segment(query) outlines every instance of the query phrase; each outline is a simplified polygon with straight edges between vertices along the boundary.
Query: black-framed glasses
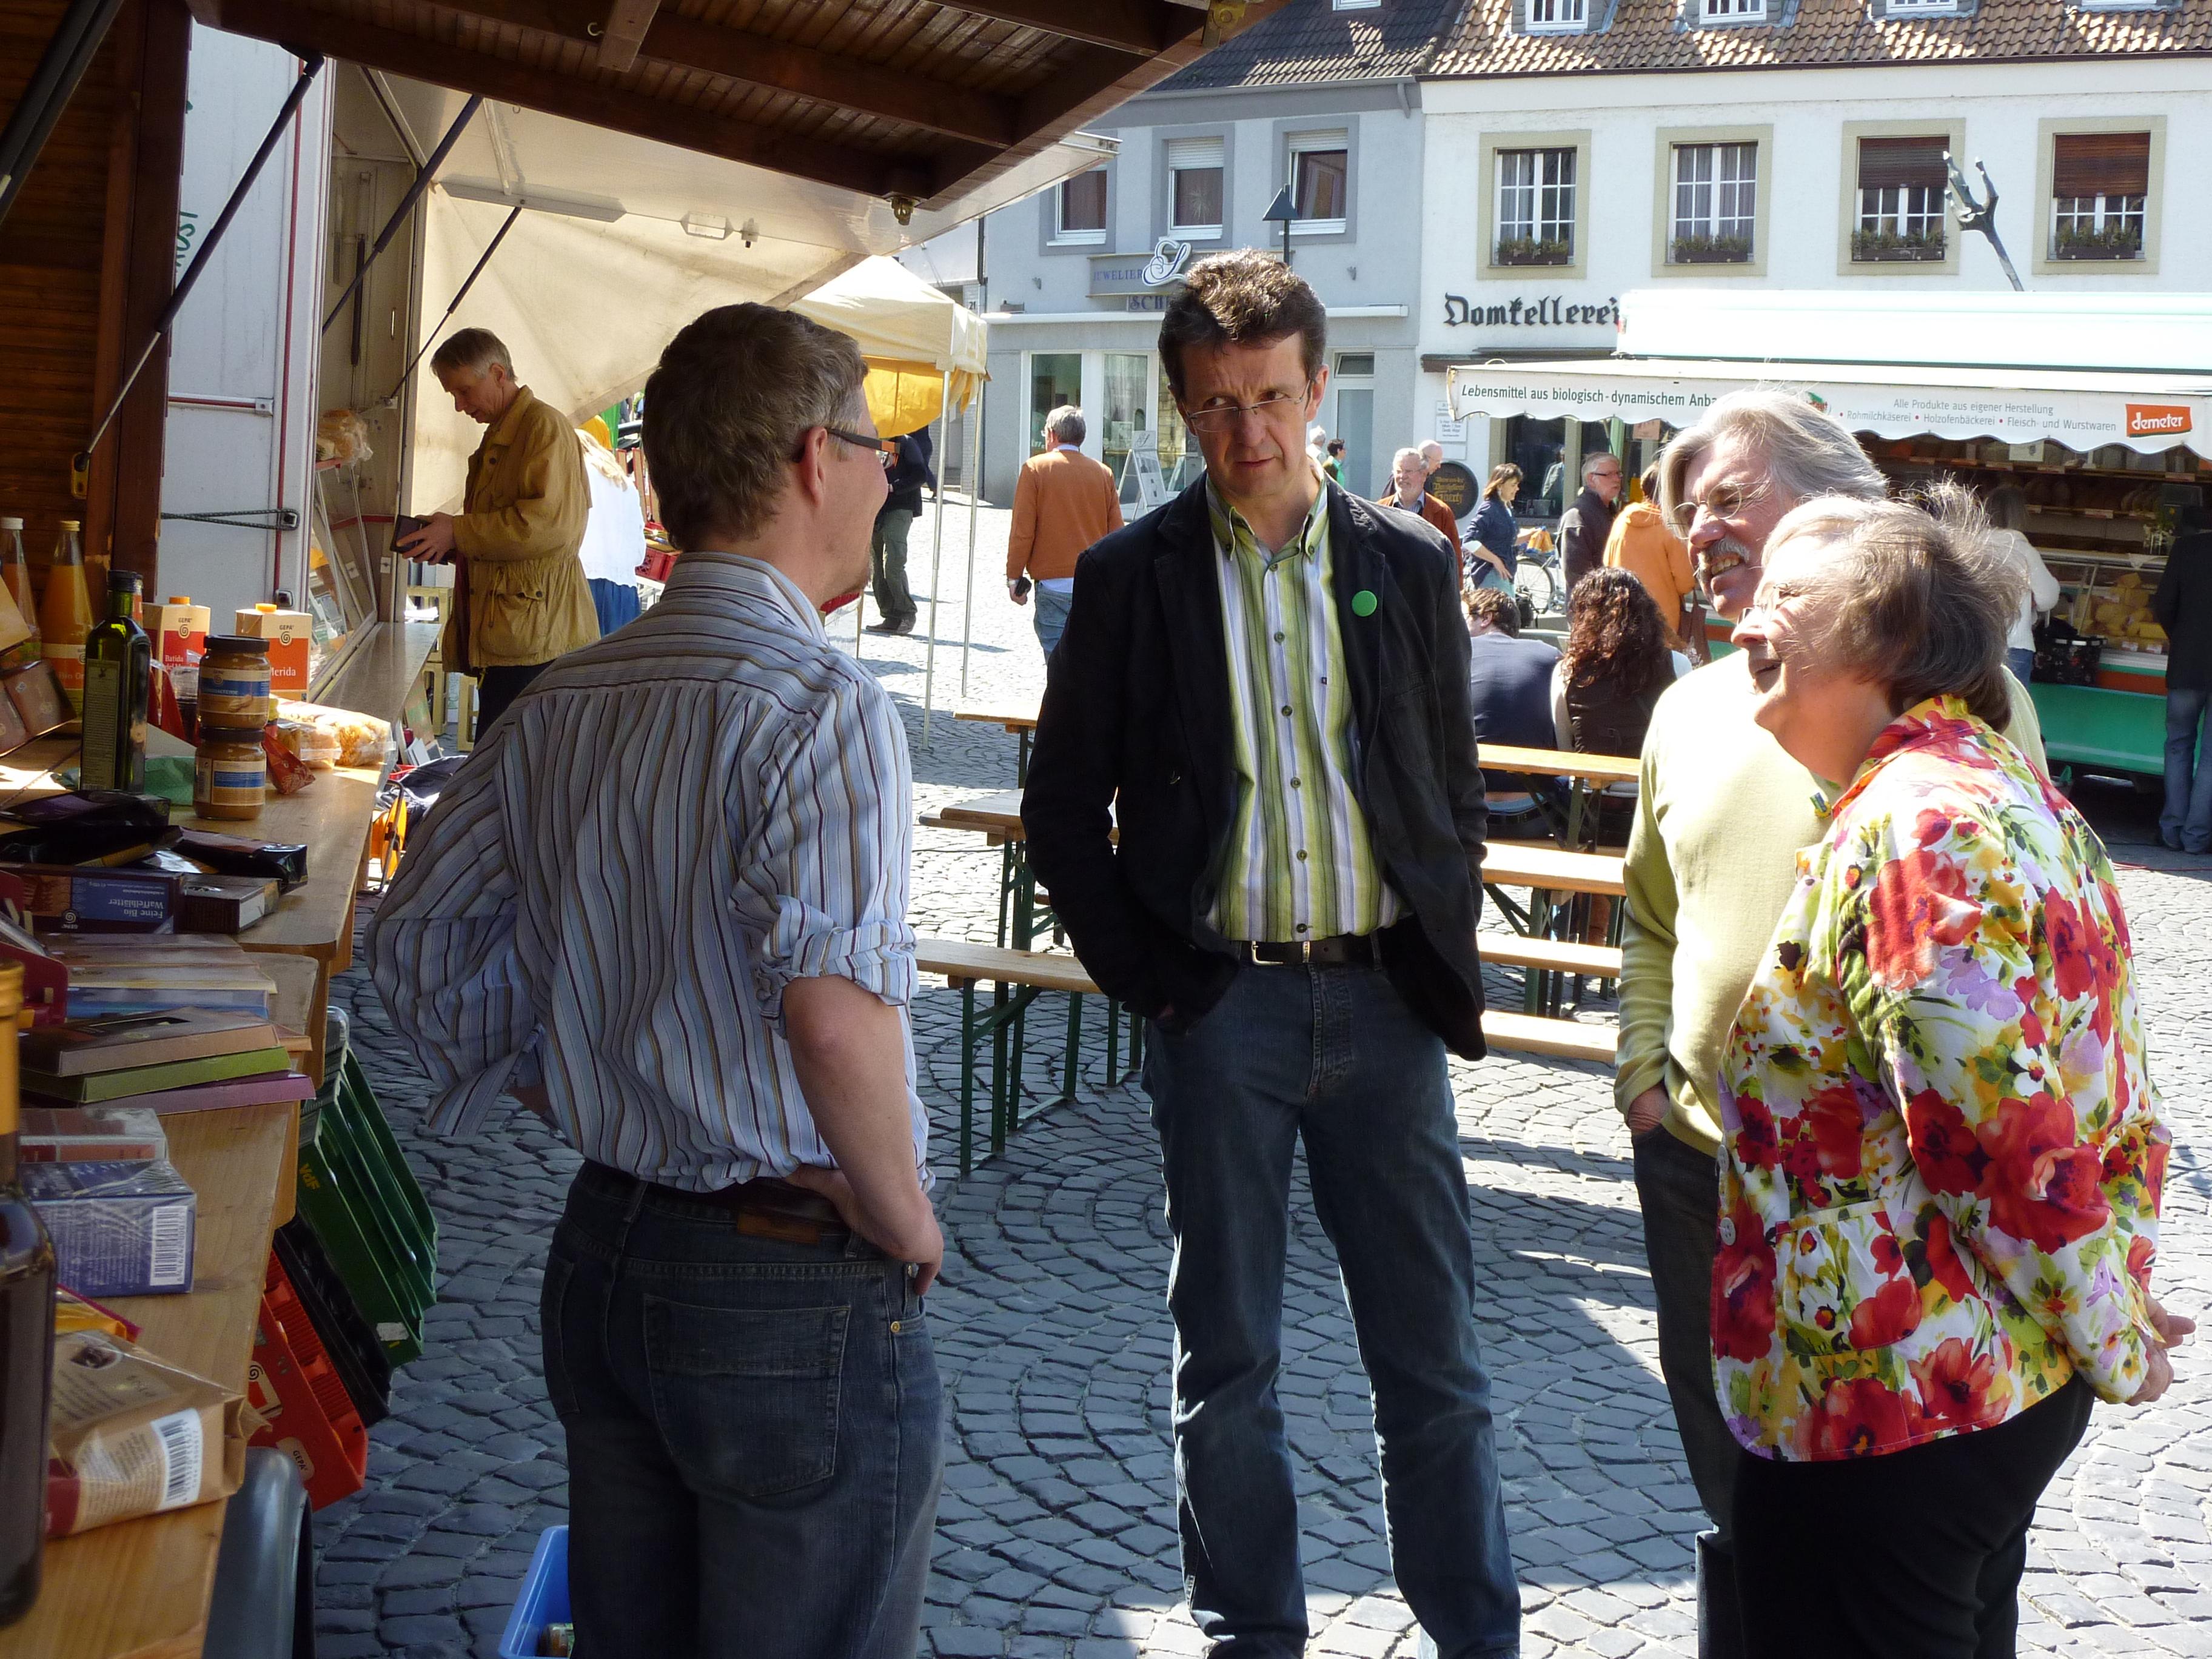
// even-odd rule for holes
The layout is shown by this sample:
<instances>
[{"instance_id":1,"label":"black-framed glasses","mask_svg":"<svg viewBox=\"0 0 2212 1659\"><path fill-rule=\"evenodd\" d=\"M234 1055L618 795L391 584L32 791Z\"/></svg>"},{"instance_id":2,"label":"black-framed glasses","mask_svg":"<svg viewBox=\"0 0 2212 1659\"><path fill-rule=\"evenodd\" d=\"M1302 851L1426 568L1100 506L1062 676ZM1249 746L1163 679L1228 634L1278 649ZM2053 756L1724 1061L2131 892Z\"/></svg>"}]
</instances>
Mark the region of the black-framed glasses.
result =
<instances>
[{"instance_id":1,"label":"black-framed glasses","mask_svg":"<svg viewBox=\"0 0 2212 1659\"><path fill-rule=\"evenodd\" d=\"M861 434L824 422L823 428L830 436L852 446L871 451L884 471L888 471L893 465L893 456L882 447L883 441L880 437Z\"/></svg>"},{"instance_id":2,"label":"black-framed glasses","mask_svg":"<svg viewBox=\"0 0 2212 1659\"><path fill-rule=\"evenodd\" d=\"M1312 381L1308 382L1304 391L1297 393L1280 392L1264 398L1249 405L1231 404L1206 406L1186 413L1183 419L1188 428L1200 432L1215 433L1233 430L1238 417L1249 414L1266 419L1287 412L1294 405L1303 413L1304 404L1311 393Z\"/></svg>"},{"instance_id":3,"label":"black-framed glasses","mask_svg":"<svg viewBox=\"0 0 2212 1659\"><path fill-rule=\"evenodd\" d=\"M1747 507L1767 497L1772 486L1763 482L1748 485L1717 484L1700 497L1677 502L1671 515L1672 526L1678 534L1687 537L1695 522L1700 507L1712 519L1724 521L1735 520Z\"/></svg>"}]
</instances>

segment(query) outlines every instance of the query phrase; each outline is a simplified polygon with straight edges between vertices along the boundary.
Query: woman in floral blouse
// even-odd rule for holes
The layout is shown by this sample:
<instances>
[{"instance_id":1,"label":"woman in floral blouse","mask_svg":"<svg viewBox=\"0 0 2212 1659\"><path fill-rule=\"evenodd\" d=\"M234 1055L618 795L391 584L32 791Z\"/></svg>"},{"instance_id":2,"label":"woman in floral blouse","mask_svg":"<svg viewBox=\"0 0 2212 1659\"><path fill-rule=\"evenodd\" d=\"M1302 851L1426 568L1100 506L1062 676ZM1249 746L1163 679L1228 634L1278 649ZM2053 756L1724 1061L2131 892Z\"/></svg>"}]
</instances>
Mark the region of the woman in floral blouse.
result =
<instances>
[{"instance_id":1,"label":"woman in floral blouse","mask_svg":"<svg viewBox=\"0 0 2212 1659\"><path fill-rule=\"evenodd\" d=\"M1799 884L1740 1011L1722 1066L1724 1143L1711 1322L1721 1403L1748 1457L1736 1493L1746 1637L1753 1656L2008 1656L2028 1529L2040 1492L2083 1435L2093 1401L2148 1402L2171 1379L2166 1350L2191 1327L2148 1296L2168 1137L2160 1123L2130 980L2127 927L2103 847L2071 806L1990 724L2006 718L2002 665L2019 579L1993 556L1967 497L1947 495L1934 508L1828 498L1800 507L1775 532L1758 601L1736 629L1756 690L1758 721L1817 777L1840 779L1825 837L1800 855Z\"/></svg>"}]
</instances>

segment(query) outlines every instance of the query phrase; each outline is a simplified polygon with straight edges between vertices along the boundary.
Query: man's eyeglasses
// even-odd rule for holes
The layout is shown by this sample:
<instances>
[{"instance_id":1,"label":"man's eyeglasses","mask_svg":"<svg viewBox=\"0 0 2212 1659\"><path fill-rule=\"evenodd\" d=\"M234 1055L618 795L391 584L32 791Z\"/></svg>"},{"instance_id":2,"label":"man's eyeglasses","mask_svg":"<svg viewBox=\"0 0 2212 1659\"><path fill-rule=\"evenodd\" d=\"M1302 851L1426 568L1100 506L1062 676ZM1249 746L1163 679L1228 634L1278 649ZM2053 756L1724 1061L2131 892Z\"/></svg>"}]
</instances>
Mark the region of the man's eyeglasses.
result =
<instances>
[{"instance_id":1,"label":"man's eyeglasses","mask_svg":"<svg viewBox=\"0 0 2212 1659\"><path fill-rule=\"evenodd\" d=\"M865 434L825 423L823 428L832 437L849 445L871 451L875 456L883 469L887 471L892 468L894 462L892 455L882 447L883 441L880 437Z\"/></svg>"},{"instance_id":2,"label":"man's eyeglasses","mask_svg":"<svg viewBox=\"0 0 2212 1659\"><path fill-rule=\"evenodd\" d=\"M1288 414L1295 409L1303 416L1304 404L1312 390L1310 381L1302 393L1281 392L1262 398L1249 405L1208 405L1185 414L1185 425L1192 430L1206 433L1232 431L1240 417L1249 414L1265 420Z\"/></svg>"},{"instance_id":3,"label":"man's eyeglasses","mask_svg":"<svg viewBox=\"0 0 2212 1659\"><path fill-rule=\"evenodd\" d=\"M1763 483L1747 486L1723 483L1715 486L1700 497L1676 503L1669 520L1676 533L1687 537L1696 520L1700 508L1711 519L1725 521L1735 520L1745 508L1765 498L1771 492L1771 486Z\"/></svg>"}]
</instances>

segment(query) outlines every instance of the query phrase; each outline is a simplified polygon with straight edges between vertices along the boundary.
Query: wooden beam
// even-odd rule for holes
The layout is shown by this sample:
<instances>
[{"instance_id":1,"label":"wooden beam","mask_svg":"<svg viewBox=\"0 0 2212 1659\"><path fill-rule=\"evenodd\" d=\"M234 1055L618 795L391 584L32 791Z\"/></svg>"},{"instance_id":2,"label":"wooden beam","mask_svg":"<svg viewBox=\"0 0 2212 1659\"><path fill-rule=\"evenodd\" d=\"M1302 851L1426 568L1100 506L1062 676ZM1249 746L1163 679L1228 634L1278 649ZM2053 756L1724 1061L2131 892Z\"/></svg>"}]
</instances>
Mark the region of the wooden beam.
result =
<instances>
[{"instance_id":1,"label":"wooden beam","mask_svg":"<svg viewBox=\"0 0 2212 1659\"><path fill-rule=\"evenodd\" d=\"M737 82L1003 149L1017 137L1018 106L1014 99L956 86L837 54L665 12L657 18L642 45L642 57L669 66L694 69Z\"/></svg>"},{"instance_id":2,"label":"wooden beam","mask_svg":"<svg viewBox=\"0 0 2212 1659\"><path fill-rule=\"evenodd\" d=\"M626 71L633 65L659 9L659 0L611 0L605 24L601 27L599 61L601 68L612 71Z\"/></svg>"},{"instance_id":3,"label":"wooden beam","mask_svg":"<svg viewBox=\"0 0 2212 1659\"><path fill-rule=\"evenodd\" d=\"M1198 35L1205 22L1204 12L1158 0L937 0L946 9L1013 23L1143 58L1150 58L1187 37Z\"/></svg>"},{"instance_id":4,"label":"wooden beam","mask_svg":"<svg viewBox=\"0 0 2212 1659\"><path fill-rule=\"evenodd\" d=\"M580 75L557 73L342 15L273 0L194 0L202 19L230 31L354 61L447 88L509 101L558 116L870 195L927 194L936 175L939 157L884 155L783 133L770 128L665 102ZM946 158L971 169L990 158L988 152L962 145Z\"/></svg>"},{"instance_id":5,"label":"wooden beam","mask_svg":"<svg viewBox=\"0 0 2212 1659\"><path fill-rule=\"evenodd\" d=\"M1091 48L1056 74L1051 80L1024 96L1017 125L1019 140L1046 131L1078 111L1086 112L1102 101L1117 105L1159 77L1146 74L1146 66L1134 62L1118 52L1109 48ZM1124 89L1124 82L1134 82Z\"/></svg>"}]
</instances>

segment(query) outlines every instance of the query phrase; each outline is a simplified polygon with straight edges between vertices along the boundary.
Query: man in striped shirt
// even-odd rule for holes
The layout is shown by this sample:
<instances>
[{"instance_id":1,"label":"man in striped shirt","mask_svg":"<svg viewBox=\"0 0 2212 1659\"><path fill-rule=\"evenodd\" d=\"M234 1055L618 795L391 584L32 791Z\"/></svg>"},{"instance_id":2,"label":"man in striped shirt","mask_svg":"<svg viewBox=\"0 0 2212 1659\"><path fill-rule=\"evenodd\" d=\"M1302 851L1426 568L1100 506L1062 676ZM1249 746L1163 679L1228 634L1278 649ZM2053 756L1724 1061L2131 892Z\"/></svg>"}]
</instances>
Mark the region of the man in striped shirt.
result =
<instances>
[{"instance_id":1,"label":"man in striped shirt","mask_svg":"<svg viewBox=\"0 0 2212 1659\"><path fill-rule=\"evenodd\" d=\"M1394 1569L1411 1607L1446 1659L1518 1652L1518 1599L1499 1489L1488 1389L1474 1328L1474 1254L1445 1050L1480 1057L1481 989L1475 941L1485 815L1468 700L1468 650L1455 556L1431 526L1326 484L1303 446L1325 386L1325 312L1310 288L1274 258L1248 251L1200 261L1166 315L1159 338L1167 380L1207 463L1206 477L1160 511L1096 544L1078 563L1069 625L1052 660L1023 810L1030 860L1082 959L1105 991L1152 1018L1146 1078L1161 1143L1170 1232L1178 1516L1191 1610L1218 1655L1296 1656L1307 1641L1296 1484L1276 1393L1293 1153L1303 1139L1318 1215L1334 1245L1374 1395Z\"/></svg>"},{"instance_id":2,"label":"man in striped shirt","mask_svg":"<svg viewBox=\"0 0 2212 1659\"><path fill-rule=\"evenodd\" d=\"M818 605L862 584L885 482L854 342L791 313L744 305L708 312L674 337L647 386L644 440L667 526L683 550L660 604L624 629L553 665L486 734L413 848L371 929L368 952L380 990L436 1086L433 1127L477 1139L503 1092L547 1115L586 1158L550 1247L541 1310L547 1390L568 1437L571 1518L568 1583L581 1648L602 1659L761 1654L900 1659L915 1652L941 1464L941 1398L921 1302L941 1261L906 1014L916 980L907 906L912 816L904 732L884 691L824 636Z\"/></svg>"}]
</instances>

